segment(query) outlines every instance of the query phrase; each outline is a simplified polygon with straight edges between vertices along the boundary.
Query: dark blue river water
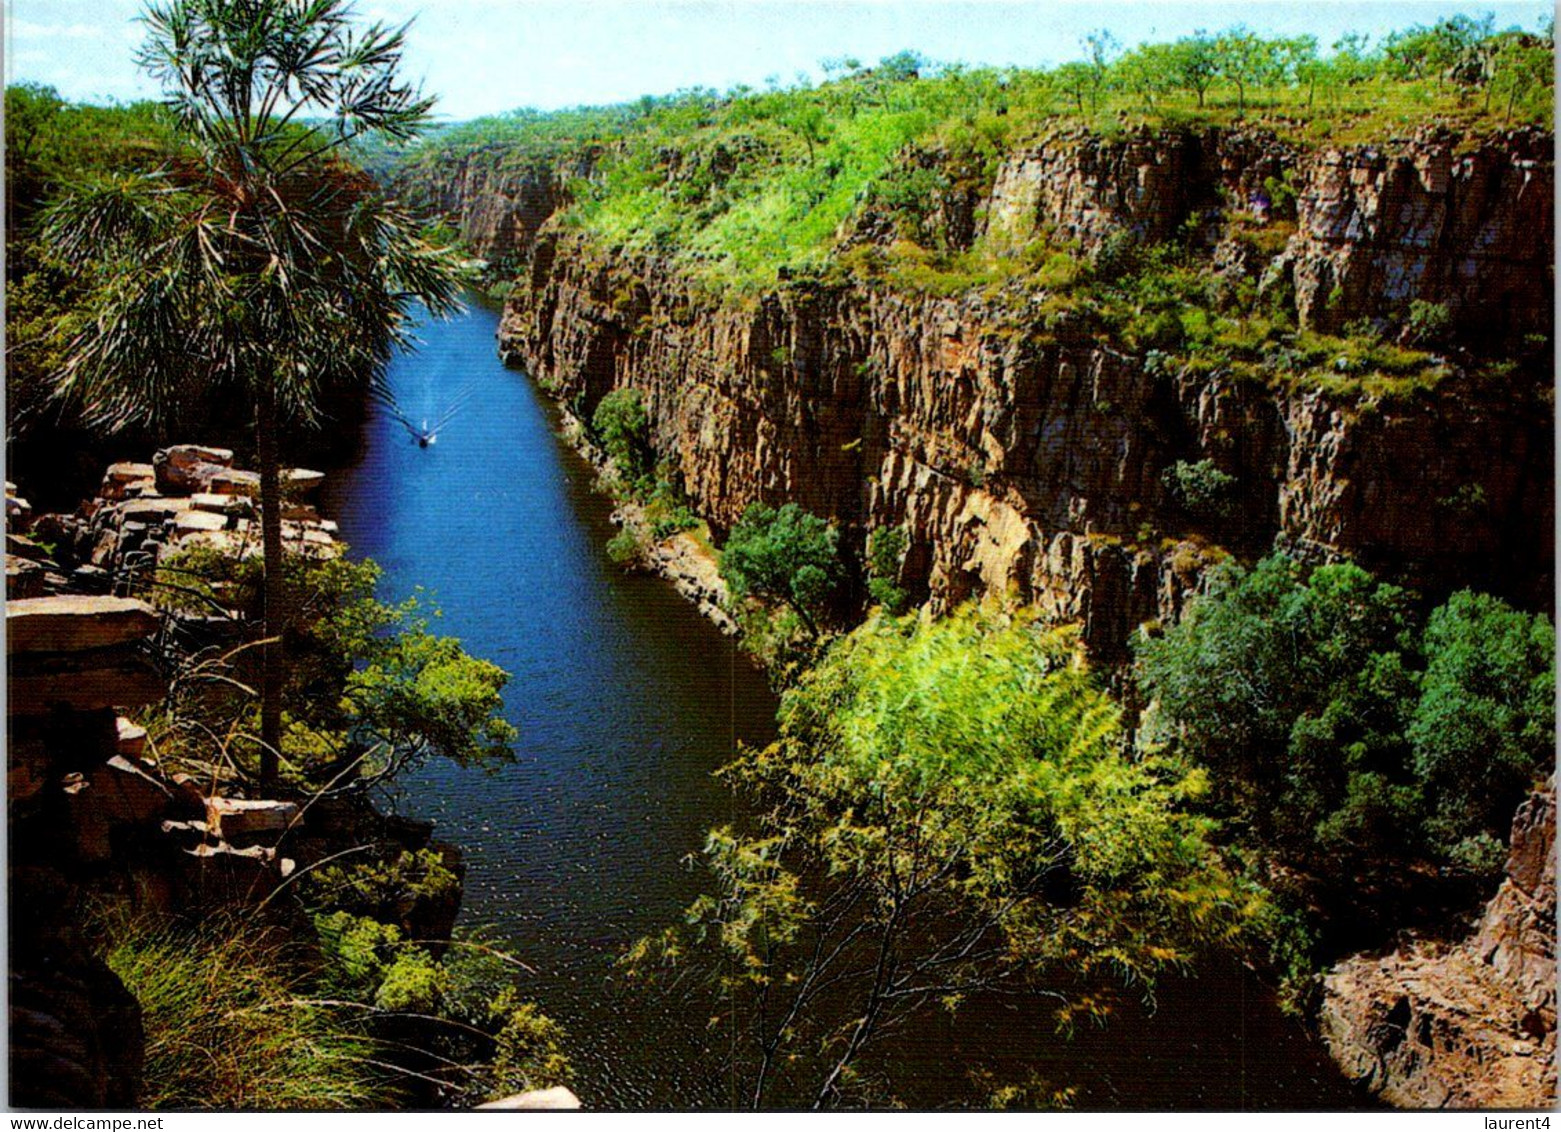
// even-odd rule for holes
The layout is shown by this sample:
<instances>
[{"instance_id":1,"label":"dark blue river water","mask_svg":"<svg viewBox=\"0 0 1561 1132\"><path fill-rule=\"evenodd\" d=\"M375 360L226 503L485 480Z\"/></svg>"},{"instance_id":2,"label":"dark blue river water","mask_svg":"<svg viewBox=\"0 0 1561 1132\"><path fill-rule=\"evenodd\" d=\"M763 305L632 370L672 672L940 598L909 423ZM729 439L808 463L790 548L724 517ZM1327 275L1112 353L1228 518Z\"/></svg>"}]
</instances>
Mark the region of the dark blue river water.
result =
<instances>
[{"instance_id":1,"label":"dark blue river water","mask_svg":"<svg viewBox=\"0 0 1561 1132\"><path fill-rule=\"evenodd\" d=\"M709 773L733 756L737 742L768 739L775 705L762 676L708 623L658 579L624 576L606 557L609 506L590 490L591 470L554 435L554 419L529 380L496 360L497 310L475 299L464 316L422 328L423 348L392 363L390 381L405 416L433 420L468 385L473 395L428 448L420 448L397 421L378 411L367 421L357 461L331 475L324 502L356 554L374 558L385 568L384 595L396 600L422 584L444 611L438 627L511 672L505 715L519 730L515 762L489 774L434 762L407 782L403 810L436 821L439 837L464 847L468 868L462 924L485 930L536 969L524 991L568 1030L575 1089L590 1108L677 1108L731 1104L733 1093L720 1077L705 1014L610 992L611 959L636 938L674 921L697 893L697 876L681 864L710 827L733 819L734 801ZM965 1062L1007 1051L1017 1073L1035 1068L1055 1085L1075 1085L1080 1108L1194 1109L1347 1107L1359 1103L1304 1032L1238 966L1213 964L1195 980L1167 980L1153 1012L1132 1003L1109 1025L1063 1041L1042 1024L995 1010L909 1035L891 1054L904 1075L923 1082L907 1099L929 1107L965 1094Z\"/></svg>"}]
</instances>

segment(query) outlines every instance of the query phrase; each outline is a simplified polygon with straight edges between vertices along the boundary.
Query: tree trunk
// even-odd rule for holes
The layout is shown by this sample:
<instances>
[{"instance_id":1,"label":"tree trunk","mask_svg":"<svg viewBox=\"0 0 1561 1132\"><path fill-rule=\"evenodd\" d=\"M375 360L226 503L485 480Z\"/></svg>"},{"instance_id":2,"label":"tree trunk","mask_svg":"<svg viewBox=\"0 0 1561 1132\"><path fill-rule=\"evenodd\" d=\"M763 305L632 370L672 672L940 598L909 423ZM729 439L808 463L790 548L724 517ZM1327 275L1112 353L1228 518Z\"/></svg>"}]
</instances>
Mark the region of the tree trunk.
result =
<instances>
[{"instance_id":1,"label":"tree trunk","mask_svg":"<svg viewBox=\"0 0 1561 1132\"><path fill-rule=\"evenodd\" d=\"M260 497L264 570L264 634L268 641L263 647L263 668L261 714L260 785L263 790L273 790L278 783L281 737L282 689L285 673L285 662L282 637L285 625L285 595L281 517L281 495L276 406L273 391L268 384L257 397L256 429L260 479Z\"/></svg>"}]
</instances>

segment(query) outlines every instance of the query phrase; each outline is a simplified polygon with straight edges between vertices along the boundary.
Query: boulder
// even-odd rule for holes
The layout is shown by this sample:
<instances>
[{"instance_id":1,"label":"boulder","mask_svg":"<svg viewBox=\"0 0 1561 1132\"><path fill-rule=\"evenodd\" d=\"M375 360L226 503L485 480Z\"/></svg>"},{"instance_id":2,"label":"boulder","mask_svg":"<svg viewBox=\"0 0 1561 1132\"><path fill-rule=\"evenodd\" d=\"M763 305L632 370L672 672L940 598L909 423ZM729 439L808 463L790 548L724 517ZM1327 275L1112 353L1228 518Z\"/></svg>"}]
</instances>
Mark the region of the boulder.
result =
<instances>
[{"instance_id":1,"label":"boulder","mask_svg":"<svg viewBox=\"0 0 1561 1132\"><path fill-rule=\"evenodd\" d=\"M279 878L274 851L260 846L238 848L226 843L197 845L178 854L184 866L178 879L183 892L180 902L183 906L211 908L229 904L251 904L264 898L274 887Z\"/></svg>"},{"instance_id":2,"label":"boulder","mask_svg":"<svg viewBox=\"0 0 1561 1132\"><path fill-rule=\"evenodd\" d=\"M50 561L50 554L44 547L33 538L23 535L7 532L5 538L5 548L7 554L40 562Z\"/></svg>"},{"instance_id":3,"label":"boulder","mask_svg":"<svg viewBox=\"0 0 1561 1132\"><path fill-rule=\"evenodd\" d=\"M7 553L6 558L6 596L8 601L41 597L49 591L46 582L47 569L38 562Z\"/></svg>"},{"instance_id":4,"label":"boulder","mask_svg":"<svg viewBox=\"0 0 1561 1132\"><path fill-rule=\"evenodd\" d=\"M291 496L298 497L311 493L324 482L325 474L319 471L301 468L287 468L282 471L281 479L283 490Z\"/></svg>"},{"instance_id":5,"label":"boulder","mask_svg":"<svg viewBox=\"0 0 1561 1132\"><path fill-rule=\"evenodd\" d=\"M108 467L98 493L99 498L110 501L122 501L138 491L156 487L156 470L152 464L122 462L112 464Z\"/></svg>"},{"instance_id":6,"label":"boulder","mask_svg":"<svg viewBox=\"0 0 1561 1132\"><path fill-rule=\"evenodd\" d=\"M251 844L262 839L274 842L298 820L299 808L296 803L286 801L237 799L215 796L207 799L206 824L212 835L236 846Z\"/></svg>"},{"instance_id":7,"label":"boulder","mask_svg":"<svg viewBox=\"0 0 1561 1132\"><path fill-rule=\"evenodd\" d=\"M187 495L207 490L214 477L232 466L233 454L231 450L184 443L161 450L153 456L153 464L157 489L165 494L176 495Z\"/></svg>"},{"instance_id":8,"label":"boulder","mask_svg":"<svg viewBox=\"0 0 1561 1132\"><path fill-rule=\"evenodd\" d=\"M157 631L160 621L152 607L139 600L100 595L59 595L9 602L6 608L7 650L9 654L71 652L103 648L140 641Z\"/></svg>"},{"instance_id":9,"label":"boulder","mask_svg":"<svg viewBox=\"0 0 1561 1132\"><path fill-rule=\"evenodd\" d=\"M177 550L197 546L209 547L224 556L249 558L261 555L262 548L258 538L248 538L245 533L227 530L200 530L183 533L177 540ZM174 547L165 548L166 554L172 554Z\"/></svg>"},{"instance_id":10,"label":"boulder","mask_svg":"<svg viewBox=\"0 0 1561 1132\"><path fill-rule=\"evenodd\" d=\"M11 654L8 690L8 711L11 716L44 714L60 708L77 712L141 706L159 701L166 693L167 683L146 658L128 649L105 649L74 653L34 654Z\"/></svg>"},{"instance_id":11,"label":"boulder","mask_svg":"<svg viewBox=\"0 0 1561 1132\"><path fill-rule=\"evenodd\" d=\"M260 476L256 472L237 470L224 470L210 478L208 490L212 493L230 495L258 496L260 491Z\"/></svg>"},{"instance_id":12,"label":"boulder","mask_svg":"<svg viewBox=\"0 0 1561 1132\"><path fill-rule=\"evenodd\" d=\"M546 1089L533 1090L478 1105L478 1110L579 1110L582 1106L578 1097L566 1087L558 1086Z\"/></svg>"},{"instance_id":13,"label":"boulder","mask_svg":"<svg viewBox=\"0 0 1561 1132\"><path fill-rule=\"evenodd\" d=\"M125 757L116 755L106 763L79 777L72 775L64 786L69 824L78 859L89 864L108 862L114 855L114 834L126 826L144 825L149 827L161 818L172 800L172 791Z\"/></svg>"},{"instance_id":14,"label":"boulder","mask_svg":"<svg viewBox=\"0 0 1561 1132\"><path fill-rule=\"evenodd\" d=\"M8 530L25 531L30 525L32 517L32 507L27 500L8 494L6 498L6 518Z\"/></svg>"},{"instance_id":15,"label":"boulder","mask_svg":"<svg viewBox=\"0 0 1561 1132\"><path fill-rule=\"evenodd\" d=\"M117 742L117 749L119 756L129 759L139 759L144 753L147 740L147 730L123 716L118 716L116 720Z\"/></svg>"},{"instance_id":16,"label":"boulder","mask_svg":"<svg viewBox=\"0 0 1561 1132\"><path fill-rule=\"evenodd\" d=\"M123 501L115 507L115 520L122 524L134 522L142 523L152 527L159 527L167 520L187 509L187 501L179 498L145 497Z\"/></svg>"},{"instance_id":17,"label":"boulder","mask_svg":"<svg viewBox=\"0 0 1561 1132\"><path fill-rule=\"evenodd\" d=\"M247 516L253 513L253 506L248 497L214 492L203 492L191 495L189 503L195 510L215 513L221 515L240 515Z\"/></svg>"},{"instance_id":18,"label":"boulder","mask_svg":"<svg viewBox=\"0 0 1561 1132\"><path fill-rule=\"evenodd\" d=\"M227 521L224 515L204 510L186 510L174 517L174 529L177 536L200 531L220 531L226 527Z\"/></svg>"},{"instance_id":19,"label":"boulder","mask_svg":"<svg viewBox=\"0 0 1561 1132\"><path fill-rule=\"evenodd\" d=\"M101 595L108 594L112 587L113 575L108 571L100 567L84 563L70 572L69 581L71 587L84 593Z\"/></svg>"}]
</instances>

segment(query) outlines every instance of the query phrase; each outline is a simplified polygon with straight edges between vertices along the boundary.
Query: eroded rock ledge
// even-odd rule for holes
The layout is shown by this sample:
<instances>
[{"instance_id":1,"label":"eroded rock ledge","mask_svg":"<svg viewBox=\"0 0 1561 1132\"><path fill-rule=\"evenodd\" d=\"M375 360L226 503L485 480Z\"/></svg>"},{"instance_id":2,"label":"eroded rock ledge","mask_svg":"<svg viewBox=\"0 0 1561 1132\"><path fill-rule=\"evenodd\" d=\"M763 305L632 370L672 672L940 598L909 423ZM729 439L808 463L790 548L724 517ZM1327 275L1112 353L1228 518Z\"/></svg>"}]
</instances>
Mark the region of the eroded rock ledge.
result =
<instances>
[{"instance_id":1,"label":"eroded rock ledge","mask_svg":"<svg viewBox=\"0 0 1561 1132\"><path fill-rule=\"evenodd\" d=\"M1417 943L1382 957L1356 956L1337 966L1326 978L1320 1025L1329 1048L1345 1072L1394 1105L1417 1108L1549 1108L1557 1102L1556 986L1555 781L1521 805L1514 820L1506 877L1473 933L1457 944Z\"/></svg>"}]
</instances>

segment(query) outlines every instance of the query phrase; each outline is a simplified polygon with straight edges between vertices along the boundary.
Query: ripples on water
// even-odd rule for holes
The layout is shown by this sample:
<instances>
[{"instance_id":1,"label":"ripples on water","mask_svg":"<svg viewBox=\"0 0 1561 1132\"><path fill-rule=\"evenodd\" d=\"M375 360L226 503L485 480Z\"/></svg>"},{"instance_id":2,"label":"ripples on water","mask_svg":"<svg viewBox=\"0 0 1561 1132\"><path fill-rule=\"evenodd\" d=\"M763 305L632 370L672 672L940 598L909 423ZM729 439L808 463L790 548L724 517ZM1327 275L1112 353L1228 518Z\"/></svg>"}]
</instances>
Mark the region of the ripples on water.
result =
<instances>
[{"instance_id":1,"label":"ripples on water","mask_svg":"<svg viewBox=\"0 0 1561 1132\"><path fill-rule=\"evenodd\" d=\"M488 931L536 969L524 990L568 1029L577 1092L590 1108L723 1106L733 1100L704 1026L705 1013L621 997L607 989L612 958L637 937L674 921L697 893L697 877L682 864L709 827L734 818L732 796L710 777L745 742L763 742L772 734L774 702L762 678L710 624L657 579L625 576L605 558L609 505L589 490L592 471L556 438L550 413L525 376L501 366L494 351L498 311L474 298L468 314L422 328L423 349L393 362L389 381L407 418L437 418L456 391L471 382L475 395L427 449L416 446L399 423L378 413L367 422L357 462L331 475L324 502L356 554L375 558L385 569L385 596L398 599L422 584L444 611L437 630L460 637L469 651L511 671L504 714L519 730L515 762L489 774L435 762L405 782L404 810L437 822L438 836L463 846L468 868L462 923ZM1043 1023L993 1008L952 1027L936 1021L894 1050L895 1061L922 1085L908 1099L927 1107L956 1097L967 1057L995 1045L1057 1084L1077 1083L1081 1108L1341 1107L1357 1102L1295 1022L1282 1016L1232 967L1205 971L1201 981L1164 986L1152 1017L1133 1005L1110 1027L1063 1042Z\"/></svg>"}]
</instances>

